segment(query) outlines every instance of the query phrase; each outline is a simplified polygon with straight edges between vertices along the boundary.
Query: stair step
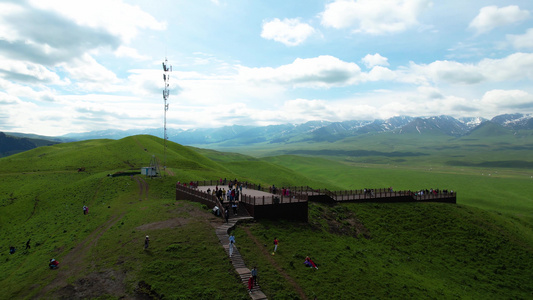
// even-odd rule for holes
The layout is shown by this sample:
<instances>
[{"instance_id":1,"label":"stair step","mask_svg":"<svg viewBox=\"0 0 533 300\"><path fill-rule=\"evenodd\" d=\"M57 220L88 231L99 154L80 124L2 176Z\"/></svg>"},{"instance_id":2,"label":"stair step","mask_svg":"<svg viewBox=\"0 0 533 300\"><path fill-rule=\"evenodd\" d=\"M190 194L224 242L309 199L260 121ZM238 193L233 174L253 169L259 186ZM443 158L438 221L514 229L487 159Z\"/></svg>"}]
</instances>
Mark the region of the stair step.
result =
<instances>
[{"instance_id":1,"label":"stair step","mask_svg":"<svg viewBox=\"0 0 533 300\"><path fill-rule=\"evenodd\" d=\"M228 231L235 226L236 223L241 220L253 220L253 217L247 216L233 216L235 217L230 217L230 221L226 224L224 224L216 228L215 233L219 239L225 252L229 255L229 238ZM229 257L232 264L242 281L246 288L248 287L248 281L251 276L251 271L247 268L245 263L237 248L233 248L232 256ZM255 285L251 290L250 297L254 300L260 300L267 299L266 295L262 292L259 285Z\"/></svg>"}]
</instances>

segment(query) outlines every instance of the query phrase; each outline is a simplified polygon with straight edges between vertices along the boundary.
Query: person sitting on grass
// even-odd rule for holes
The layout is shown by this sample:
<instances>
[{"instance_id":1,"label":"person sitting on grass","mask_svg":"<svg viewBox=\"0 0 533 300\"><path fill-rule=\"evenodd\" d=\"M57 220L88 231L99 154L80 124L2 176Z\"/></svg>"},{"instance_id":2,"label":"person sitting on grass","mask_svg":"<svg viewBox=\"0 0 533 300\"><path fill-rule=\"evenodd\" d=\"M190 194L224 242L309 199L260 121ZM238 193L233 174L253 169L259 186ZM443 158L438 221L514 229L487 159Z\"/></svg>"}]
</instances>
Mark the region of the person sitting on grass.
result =
<instances>
[{"instance_id":1,"label":"person sitting on grass","mask_svg":"<svg viewBox=\"0 0 533 300\"><path fill-rule=\"evenodd\" d=\"M312 267L316 269L318 269L318 268L314 262L313 262L309 256L307 256L304 262L304 264L308 267Z\"/></svg>"},{"instance_id":2,"label":"person sitting on grass","mask_svg":"<svg viewBox=\"0 0 533 300\"><path fill-rule=\"evenodd\" d=\"M57 269L59 264L58 261L57 261L54 259L50 259L49 265L50 269Z\"/></svg>"}]
</instances>

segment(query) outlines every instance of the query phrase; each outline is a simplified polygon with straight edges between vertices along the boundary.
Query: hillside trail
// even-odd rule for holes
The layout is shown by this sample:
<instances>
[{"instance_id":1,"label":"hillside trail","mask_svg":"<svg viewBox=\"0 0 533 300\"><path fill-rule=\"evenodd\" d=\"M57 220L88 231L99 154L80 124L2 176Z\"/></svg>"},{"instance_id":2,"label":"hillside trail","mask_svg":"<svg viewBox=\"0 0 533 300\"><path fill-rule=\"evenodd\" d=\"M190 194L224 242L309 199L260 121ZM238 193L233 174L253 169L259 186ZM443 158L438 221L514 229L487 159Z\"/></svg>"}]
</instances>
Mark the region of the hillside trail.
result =
<instances>
[{"instance_id":1,"label":"hillside trail","mask_svg":"<svg viewBox=\"0 0 533 300\"><path fill-rule=\"evenodd\" d=\"M284 277L286 281L290 283L297 292L299 294L300 298L304 300L308 299L303 290L292 277L284 271L281 267L274 259L270 253L269 254L268 248L263 247L263 246L259 241L251 232L247 227L243 226L242 228L248 236L257 246L263 253L263 254L277 271L280 274Z\"/></svg>"},{"instance_id":2,"label":"hillside trail","mask_svg":"<svg viewBox=\"0 0 533 300\"><path fill-rule=\"evenodd\" d=\"M143 193L144 195L144 200L148 200L149 185L142 176L132 176L133 180L134 179L138 186L139 190L139 201L142 201L143 199Z\"/></svg>"},{"instance_id":3,"label":"hillside trail","mask_svg":"<svg viewBox=\"0 0 533 300\"><path fill-rule=\"evenodd\" d=\"M99 226L81 242L77 245L60 260L60 267L56 270L50 270L50 272L57 272L54 280L45 286L32 298L37 299L42 298L49 292L57 288L63 288L69 284L68 279L76 275L85 273L87 270L86 266L78 263L88 260L86 258L88 251L97 244L100 237L121 219L125 216L125 212L120 215L114 215L106 222Z\"/></svg>"},{"instance_id":4,"label":"hillside trail","mask_svg":"<svg viewBox=\"0 0 533 300\"><path fill-rule=\"evenodd\" d=\"M165 172L169 175L171 176L175 176L175 174L172 170L168 168L164 168Z\"/></svg>"}]
</instances>

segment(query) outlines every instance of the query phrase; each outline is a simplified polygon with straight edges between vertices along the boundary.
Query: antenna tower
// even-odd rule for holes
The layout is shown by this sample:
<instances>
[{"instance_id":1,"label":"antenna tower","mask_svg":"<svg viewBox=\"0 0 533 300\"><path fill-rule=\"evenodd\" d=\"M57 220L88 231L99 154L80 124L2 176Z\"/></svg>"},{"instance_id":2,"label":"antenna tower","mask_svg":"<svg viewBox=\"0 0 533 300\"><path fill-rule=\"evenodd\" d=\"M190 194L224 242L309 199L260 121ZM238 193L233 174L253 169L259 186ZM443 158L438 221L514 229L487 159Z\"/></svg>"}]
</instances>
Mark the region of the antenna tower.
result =
<instances>
[{"instance_id":1,"label":"antenna tower","mask_svg":"<svg viewBox=\"0 0 533 300\"><path fill-rule=\"evenodd\" d=\"M163 92L164 106L164 157L163 168L166 169L166 157L167 143L168 137L167 132L166 117L169 106L167 102L169 95L169 86L170 72L172 72L172 66L168 64L168 60L165 56L165 60L162 64L163 68L163 74L164 84L165 84Z\"/></svg>"}]
</instances>

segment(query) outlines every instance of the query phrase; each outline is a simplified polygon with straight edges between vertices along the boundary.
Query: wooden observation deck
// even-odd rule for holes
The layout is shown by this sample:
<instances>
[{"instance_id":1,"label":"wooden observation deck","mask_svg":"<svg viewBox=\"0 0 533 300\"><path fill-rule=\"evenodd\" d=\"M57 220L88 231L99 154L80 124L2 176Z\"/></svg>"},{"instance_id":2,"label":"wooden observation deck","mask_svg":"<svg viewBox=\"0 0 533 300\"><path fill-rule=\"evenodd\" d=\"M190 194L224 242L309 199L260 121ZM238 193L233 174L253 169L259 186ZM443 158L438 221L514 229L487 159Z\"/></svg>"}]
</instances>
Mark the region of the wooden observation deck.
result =
<instances>
[{"instance_id":1,"label":"wooden observation deck","mask_svg":"<svg viewBox=\"0 0 533 300\"><path fill-rule=\"evenodd\" d=\"M423 190L415 192L409 191L394 191L389 188L379 189L332 191L325 189L314 189L307 186L278 189L270 187L266 189L258 185L246 183L240 188L238 216L248 215L256 219L286 219L306 222L308 218L308 202L312 201L332 204L345 202L358 203L370 202L379 203L414 202L431 202L456 203L456 193L445 190ZM217 206L222 209L232 209L227 201L216 197L211 191L229 187L225 185L218 185L219 180L212 181L202 181L186 184L176 183L176 200L189 200L202 203L211 208Z\"/></svg>"}]
</instances>

